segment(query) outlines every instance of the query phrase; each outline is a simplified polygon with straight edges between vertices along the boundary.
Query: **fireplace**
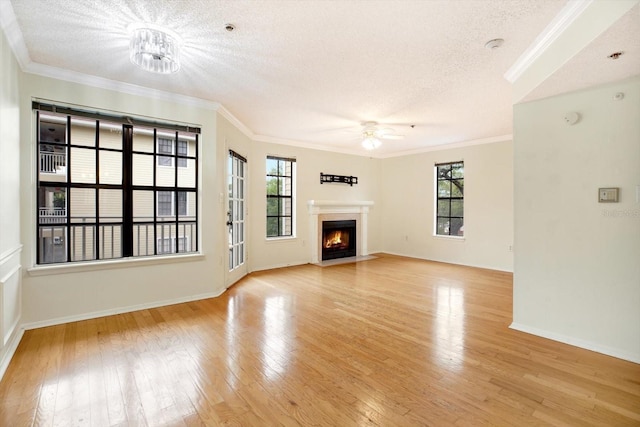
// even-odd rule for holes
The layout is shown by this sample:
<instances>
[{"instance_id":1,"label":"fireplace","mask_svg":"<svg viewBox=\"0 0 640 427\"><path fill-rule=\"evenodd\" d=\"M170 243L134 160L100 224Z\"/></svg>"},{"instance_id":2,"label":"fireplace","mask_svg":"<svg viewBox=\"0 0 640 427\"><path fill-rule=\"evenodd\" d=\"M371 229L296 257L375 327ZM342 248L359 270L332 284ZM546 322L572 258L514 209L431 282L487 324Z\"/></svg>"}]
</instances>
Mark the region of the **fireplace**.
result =
<instances>
[{"instance_id":1,"label":"fireplace","mask_svg":"<svg viewBox=\"0 0 640 427\"><path fill-rule=\"evenodd\" d=\"M357 256L356 243L357 239L356 232L356 220L340 220L336 221L322 221L322 261L339 258L352 257Z\"/></svg>"},{"instance_id":2,"label":"fireplace","mask_svg":"<svg viewBox=\"0 0 640 427\"><path fill-rule=\"evenodd\" d=\"M323 223L331 221L355 221L355 230L350 232L349 239L349 245L353 245L353 250L355 253L347 256L363 257L368 255L368 215L370 207L374 204L372 201L347 201L325 200L309 200L308 203L310 232L309 236L310 258L310 262L317 265L323 261Z\"/></svg>"}]
</instances>

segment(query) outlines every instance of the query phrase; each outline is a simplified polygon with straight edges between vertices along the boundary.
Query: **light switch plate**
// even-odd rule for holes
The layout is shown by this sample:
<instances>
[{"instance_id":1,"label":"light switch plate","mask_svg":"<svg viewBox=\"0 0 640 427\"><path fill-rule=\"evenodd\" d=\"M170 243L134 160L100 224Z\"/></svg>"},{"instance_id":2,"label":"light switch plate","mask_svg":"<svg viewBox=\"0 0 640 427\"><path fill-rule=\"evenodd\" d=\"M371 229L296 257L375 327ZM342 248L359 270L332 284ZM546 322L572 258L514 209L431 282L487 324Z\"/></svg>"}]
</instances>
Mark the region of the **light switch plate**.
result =
<instances>
[{"instance_id":1,"label":"light switch plate","mask_svg":"<svg viewBox=\"0 0 640 427\"><path fill-rule=\"evenodd\" d=\"M618 197L619 189L617 188L599 188L599 203L605 203L618 202Z\"/></svg>"}]
</instances>

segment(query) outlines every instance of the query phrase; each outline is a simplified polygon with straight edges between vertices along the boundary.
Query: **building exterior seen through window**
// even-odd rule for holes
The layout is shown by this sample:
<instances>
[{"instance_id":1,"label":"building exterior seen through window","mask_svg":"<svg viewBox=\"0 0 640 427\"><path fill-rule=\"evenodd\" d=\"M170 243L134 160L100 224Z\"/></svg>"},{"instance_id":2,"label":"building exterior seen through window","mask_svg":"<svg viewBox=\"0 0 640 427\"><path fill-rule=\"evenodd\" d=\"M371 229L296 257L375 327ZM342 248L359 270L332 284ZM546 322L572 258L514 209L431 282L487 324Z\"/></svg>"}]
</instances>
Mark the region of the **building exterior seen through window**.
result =
<instances>
[{"instance_id":1,"label":"building exterior seen through window","mask_svg":"<svg viewBox=\"0 0 640 427\"><path fill-rule=\"evenodd\" d=\"M435 164L436 186L436 210L435 235L452 236L456 236L460 237L464 236L464 162L459 162Z\"/></svg>"},{"instance_id":2,"label":"building exterior seen through window","mask_svg":"<svg viewBox=\"0 0 640 427\"><path fill-rule=\"evenodd\" d=\"M269 238L291 236L295 235L294 224L294 205L295 167L296 163L295 159L268 156L266 162L266 195L267 199L266 226L266 236Z\"/></svg>"},{"instance_id":3,"label":"building exterior seen through window","mask_svg":"<svg viewBox=\"0 0 640 427\"><path fill-rule=\"evenodd\" d=\"M46 264L195 252L198 250L198 189L197 182L199 129L188 128L184 130L175 125L167 125L166 129L153 124L131 124L127 119L103 115L97 118L83 112L34 104L37 118L37 264Z\"/></svg>"}]
</instances>

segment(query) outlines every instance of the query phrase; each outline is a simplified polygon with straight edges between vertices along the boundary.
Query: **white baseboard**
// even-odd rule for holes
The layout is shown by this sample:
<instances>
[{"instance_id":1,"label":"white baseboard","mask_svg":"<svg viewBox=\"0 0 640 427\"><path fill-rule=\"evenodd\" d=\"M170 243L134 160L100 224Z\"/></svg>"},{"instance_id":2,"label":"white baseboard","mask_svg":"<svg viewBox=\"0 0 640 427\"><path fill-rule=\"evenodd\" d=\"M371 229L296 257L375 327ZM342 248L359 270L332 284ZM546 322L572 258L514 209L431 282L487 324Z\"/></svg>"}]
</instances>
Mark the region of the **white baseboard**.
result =
<instances>
[{"instance_id":1,"label":"white baseboard","mask_svg":"<svg viewBox=\"0 0 640 427\"><path fill-rule=\"evenodd\" d=\"M302 262L290 263L280 264L269 266L254 268L250 272L255 272L269 270L280 268L290 267L308 264L311 262L309 261L300 261Z\"/></svg>"},{"instance_id":2,"label":"white baseboard","mask_svg":"<svg viewBox=\"0 0 640 427\"><path fill-rule=\"evenodd\" d=\"M2 379L15 353L24 333L24 328L20 327L15 329L13 334L3 349L2 357L0 360L0 380Z\"/></svg>"},{"instance_id":3,"label":"white baseboard","mask_svg":"<svg viewBox=\"0 0 640 427\"><path fill-rule=\"evenodd\" d=\"M23 324L21 328L28 330L57 325L78 321L98 318L113 315L160 307L188 302L205 299L218 297L224 293L227 289L222 289L221 291L201 294L178 298L170 300L166 300L129 306L74 315Z\"/></svg>"},{"instance_id":4,"label":"white baseboard","mask_svg":"<svg viewBox=\"0 0 640 427\"><path fill-rule=\"evenodd\" d=\"M514 322L509 327L511 329L545 338L588 350L636 363L640 364L640 355L626 352L619 349L613 348L589 341L576 338L541 329Z\"/></svg>"},{"instance_id":5,"label":"white baseboard","mask_svg":"<svg viewBox=\"0 0 640 427\"><path fill-rule=\"evenodd\" d=\"M464 264L464 263L435 259L395 252L385 251L380 251L379 253L405 257L410 258L443 263L463 266L477 268L485 269L504 272L509 273L513 273L513 270L500 268L492 266L488 266L469 264ZM374 251L369 253L375 253Z\"/></svg>"}]
</instances>

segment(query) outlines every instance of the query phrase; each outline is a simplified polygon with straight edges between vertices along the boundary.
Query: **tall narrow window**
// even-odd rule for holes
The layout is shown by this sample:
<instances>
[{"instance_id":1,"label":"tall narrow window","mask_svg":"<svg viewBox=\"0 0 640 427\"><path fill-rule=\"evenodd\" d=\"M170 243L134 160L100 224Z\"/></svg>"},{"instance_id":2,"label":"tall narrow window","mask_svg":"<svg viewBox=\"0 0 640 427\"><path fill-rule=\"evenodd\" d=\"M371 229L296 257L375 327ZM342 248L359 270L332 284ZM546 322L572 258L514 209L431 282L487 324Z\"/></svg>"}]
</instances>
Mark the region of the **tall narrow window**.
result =
<instances>
[{"instance_id":1,"label":"tall narrow window","mask_svg":"<svg viewBox=\"0 0 640 427\"><path fill-rule=\"evenodd\" d=\"M436 185L436 212L435 231L436 235L453 236L464 236L464 163L462 161L435 165Z\"/></svg>"},{"instance_id":2,"label":"tall narrow window","mask_svg":"<svg viewBox=\"0 0 640 427\"><path fill-rule=\"evenodd\" d=\"M169 124L161 128L154 123L33 102L37 114L37 159L37 264L45 264L156 255L164 253L185 253L198 251L197 182L199 129ZM178 141L177 152L174 141Z\"/></svg>"},{"instance_id":3,"label":"tall narrow window","mask_svg":"<svg viewBox=\"0 0 640 427\"><path fill-rule=\"evenodd\" d=\"M268 156L266 162L266 196L267 200L266 225L266 237L274 237L292 236L295 234L294 227L294 191L295 169L295 159Z\"/></svg>"}]
</instances>

